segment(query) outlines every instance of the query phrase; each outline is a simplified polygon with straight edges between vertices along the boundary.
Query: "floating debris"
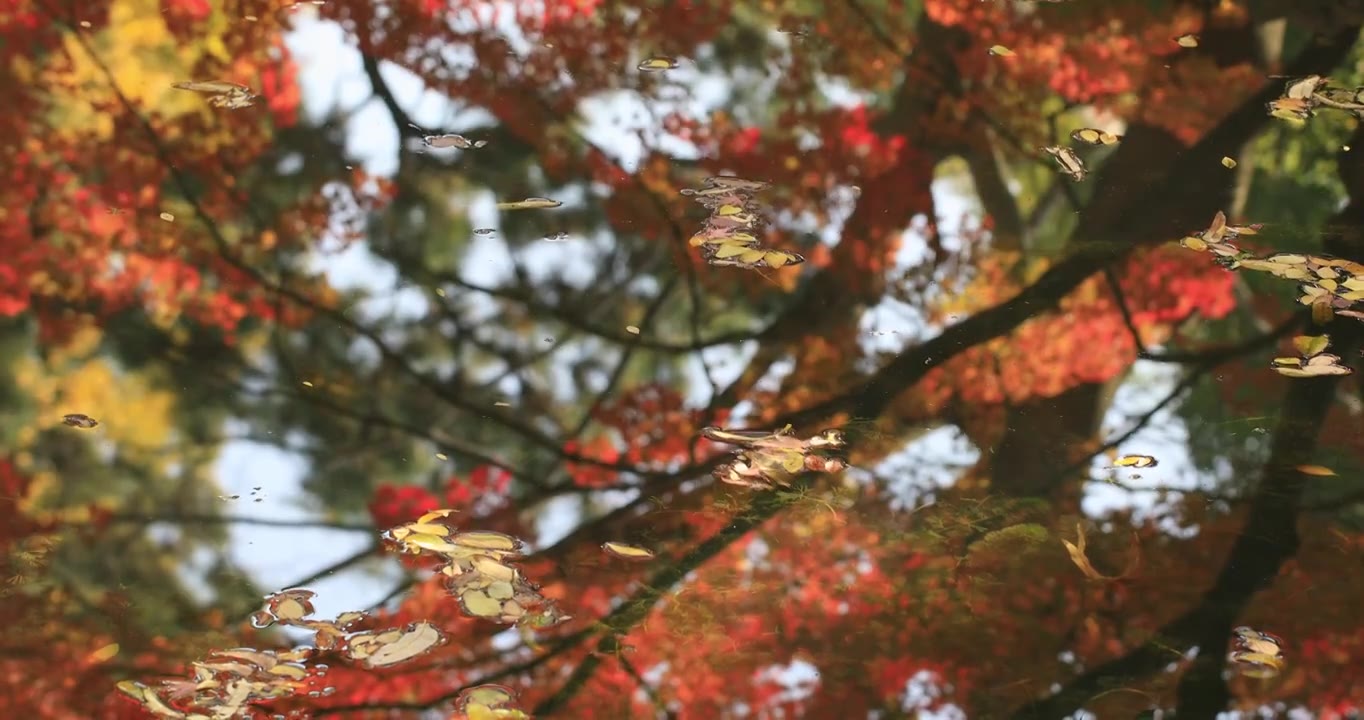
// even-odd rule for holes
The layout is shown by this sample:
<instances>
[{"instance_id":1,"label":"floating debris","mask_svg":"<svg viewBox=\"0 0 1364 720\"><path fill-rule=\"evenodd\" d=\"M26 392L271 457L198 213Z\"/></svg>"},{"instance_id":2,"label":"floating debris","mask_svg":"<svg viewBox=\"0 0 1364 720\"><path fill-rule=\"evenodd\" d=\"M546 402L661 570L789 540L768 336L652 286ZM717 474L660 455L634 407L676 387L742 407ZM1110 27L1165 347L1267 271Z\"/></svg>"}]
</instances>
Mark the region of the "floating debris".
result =
<instances>
[{"instance_id":1,"label":"floating debris","mask_svg":"<svg viewBox=\"0 0 1364 720\"><path fill-rule=\"evenodd\" d=\"M629 560L648 560L655 558L655 553L645 548L616 542L605 542L601 547L606 553L619 558Z\"/></svg>"},{"instance_id":2,"label":"floating debris","mask_svg":"<svg viewBox=\"0 0 1364 720\"><path fill-rule=\"evenodd\" d=\"M1083 181L1087 174L1087 170L1083 162L1075 152L1069 148L1061 146L1049 146L1040 149L1054 157L1064 173L1076 182Z\"/></svg>"},{"instance_id":3,"label":"floating debris","mask_svg":"<svg viewBox=\"0 0 1364 720\"><path fill-rule=\"evenodd\" d=\"M71 413L63 416L62 422L68 426L86 429L93 428L100 424L97 420L87 415L78 413Z\"/></svg>"},{"instance_id":4,"label":"floating debris","mask_svg":"<svg viewBox=\"0 0 1364 720\"><path fill-rule=\"evenodd\" d=\"M637 65L637 69L643 72L658 72L667 70L676 69L679 65L678 61L672 58L661 56L654 56L644 60Z\"/></svg>"},{"instance_id":5,"label":"floating debris","mask_svg":"<svg viewBox=\"0 0 1364 720\"><path fill-rule=\"evenodd\" d=\"M1319 465L1300 465L1295 468L1298 472L1306 475L1322 477L1337 476L1336 472L1330 468Z\"/></svg>"},{"instance_id":6,"label":"floating debris","mask_svg":"<svg viewBox=\"0 0 1364 720\"><path fill-rule=\"evenodd\" d=\"M639 335L642 331L637 326L631 325L627 325L625 329L628 333L635 335Z\"/></svg>"},{"instance_id":7,"label":"floating debris","mask_svg":"<svg viewBox=\"0 0 1364 720\"><path fill-rule=\"evenodd\" d=\"M1233 169L1238 165L1237 161L1230 157L1224 156L1221 160L1221 164L1225 167L1229 169Z\"/></svg>"},{"instance_id":8,"label":"floating debris","mask_svg":"<svg viewBox=\"0 0 1364 720\"><path fill-rule=\"evenodd\" d=\"M1199 37L1194 34L1185 34L1173 39L1180 47L1187 48L1195 48L1199 46Z\"/></svg>"},{"instance_id":9,"label":"floating debris","mask_svg":"<svg viewBox=\"0 0 1364 720\"><path fill-rule=\"evenodd\" d=\"M547 236L543 239L549 242L564 242L571 238L567 232L558 232Z\"/></svg>"},{"instance_id":10,"label":"floating debris","mask_svg":"<svg viewBox=\"0 0 1364 720\"><path fill-rule=\"evenodd\" d=\"M166 212L162 212L158 215L160 219L166 222L174 222L175 217L172 213Z\"/></svg>"},{"instance_id":11,"label":"floating debris","mask_svg":"<svg viewBox=\"0 0 1364 720\"><path fill-rule=\"evenodd\" d=\"M195 81L172 84L172 88L208 94L208 103L214 107L228 109L238 109L251 106L259 96L246 86L223 81Z\"/></svg>"},{"instance_id":12,"label":"floating debris","mask_svg":"<svg viewBox=\"0 0 1364 720\"><path fill-rule=\"evenodd\" d=\"M1000 57L1010 57L1017 56L1015 52L1009 48L1003 45L994 45L989 48L988 51L990 55Z\"/></svg>"},{"instance_id":13,"label":"floating debris","mask_svg":"<svg viewBox=\"0 0 1364 720\"><path fill-rule=\"evenodd\" d=\"M562 205L561 201L546 198L532 197L519 201L498 203L497 208L503 210L538 209L556 208Z\"/></svg>"},{"instance_id":14,"label":"floating debris","mask_svg":"<svg viewBox=\"0 0 1364 720\"><path fill-rule=\"evenodd\" d=\"M473 234L483 236L494 234L497 231L493 228L477 228L473 230Z\"/></svg>"}]
</instances>

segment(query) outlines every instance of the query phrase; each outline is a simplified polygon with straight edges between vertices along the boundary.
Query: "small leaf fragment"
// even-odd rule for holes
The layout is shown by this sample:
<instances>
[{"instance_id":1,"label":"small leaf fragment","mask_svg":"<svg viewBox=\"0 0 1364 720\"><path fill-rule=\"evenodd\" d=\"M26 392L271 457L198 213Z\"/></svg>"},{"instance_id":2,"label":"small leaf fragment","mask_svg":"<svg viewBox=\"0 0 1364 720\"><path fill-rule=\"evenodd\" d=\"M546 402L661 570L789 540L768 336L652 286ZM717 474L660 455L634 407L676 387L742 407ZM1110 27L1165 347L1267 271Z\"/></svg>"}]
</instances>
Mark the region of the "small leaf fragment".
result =
<instances>
[{"instance_id":1,"label":"small leaf fragment","mask_svg":"<svg viewBox=\"0 0 1364 720\"><path fill-rule=\"evenodd\" d=\"M1011 57L1017 54L1009 48L1003 45L995 45L990 47L988 51L990 55L1002 57Z\"/></svg>"},{"instance_id":2,"label":"small leaf fragment","mask_svg":"<svg viewBox=\"0 0 1364 720\"><path fill-rule=\"evenodd\" d=\"M1221 164L1225 167L1229 169L1235 168L1237 165L1237 161L1229 157L1225 156L1221 159Z\"/></svg>"},{"instance_id":3,"label":"small leaf fragment","mask_svg":"<svg viewBox=\"0 0 1364 720\"><path fill-rule=\"evenodd\" d=\"M1319 465L1299 465L1294 469L1303 474L1312 476L1325 477L1334 476L1338 473L1327 467Z\"/></svg>"}]
</instances>

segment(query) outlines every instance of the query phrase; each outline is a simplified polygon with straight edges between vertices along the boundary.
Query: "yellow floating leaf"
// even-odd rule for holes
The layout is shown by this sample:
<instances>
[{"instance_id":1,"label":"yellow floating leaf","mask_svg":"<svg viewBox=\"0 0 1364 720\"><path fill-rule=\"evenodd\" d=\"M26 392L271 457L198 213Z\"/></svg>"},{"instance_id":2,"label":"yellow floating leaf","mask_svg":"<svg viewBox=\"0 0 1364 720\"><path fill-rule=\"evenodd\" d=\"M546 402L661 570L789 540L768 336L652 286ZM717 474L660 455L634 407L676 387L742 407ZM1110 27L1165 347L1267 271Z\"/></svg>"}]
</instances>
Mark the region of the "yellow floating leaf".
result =
<instances>
[{"instance_id":1,"label":"yellow floating leaf","mask_svg":"<svg viewBox=\"0 0 1364 720\"><path fill-rule=\"evenodd\" d=\"M465 547L510 552L519 552L522 547L521 542L515 538L505 534L489 531L475 531L458 534L452 538L452 542Z\"/></svg>"},{"instance_id":2,"label":"yellow floating leaf","mask_svg":"<svg viewBox=\"0 0 1364 720\"><path fill-rule=\"evenodd\" d=\"M1324 466L1316 465L1300 465L1295 468L1298 472L1308 475L1324 477L1337 475L1333 470Z\"/></svg>"},{"instance_id":3,"label":"yellow floating leaf","mask_svg":"<svg viewBox=\"0 0 1364 720\"><path fill-rule=\"evenodd\" d=\"M1327 335L1320 336L1297 336L1293 338L1293 343L1295 348L1303 357L1309 357L1317 355L1323 352L1329 347L1330 341Z\"/></svg>"},{"instance_id":4,"label":"yellow floating leaf","mask_svg":"<svg viewBox=\"0 0 1364 720\"><path fill-rule=\"evenodd\" d=\"M1237 165L1237 161L1229 157L1224 156L1221 160L1221 164L1228 169L1235 168Z\"/></svg>"},{"instance_id":5,"label":"yellow floating leaf","mask_svg":"<svg viewBox=\"0 0 1364 720\"><path fill-rule=\"evenodd\" d=\"M1199 39L1197 35L1191 34L1186 34L1175 38L1175 42L1181 47L1186 48L1194 48L1199 46Z\"/></svg>"},{"instance_id":6,"label":"yellow floating leaf","mask_svg":"<svg viewBox=\"0 0 1364 720\"><path fill-rule=\"evenodd\" d=\"M396 638L387 640L385 644L370 655L365 662L369 667L384 667L400 663L425 653L443 642L445 638L433 624L426 622L410 625L405 631L398 633Z\"/></svg>"},{"instance_id":7,"label":"yellow floating leaf","mask_svg":"<svg viewBox=\"0 0 1364 720\"><path fill-rule=\"evenodd\" d=\"M117 643L110 643L94 651L89 655L88 660L93 663L100 663L109 660L118 654L121 646Z\"/></svg>"},{"instance_id":8,"label":"yellow floating leaf","mask_svg":"<svg viewBox=\"0 0 1364 720\"><path fill-rule=\"evenodd\" d=\"M533 197L519 201L498 203L497 208L503 210L538 209L556 208L562 205L561 201L545 198Z\"/></svg>"},{"instance_id":9,"label":"yellow floating leaf","mask_svg":"<svg viewBox=\"0 0 1364 720\"><path fill-rule=\"evenodd\" d=\"M168 222L172 222L175 220L175 216L168 212L162 212L159 216L161 220Z\"/></svg>"},{"instance_id":10,"label":"yellow floating leaf","mask_svg":"<svg viewBox=\"0 0 1364 720\"><path fill-rule=\"evenodd\" d=\"M603 550L609 554L622 559L633 560L648 560L654 558L655 554L651 551L645 548L616 542L606 542L601 546Z\"/></svg>"},{"instance_id":11,"label":"yellow floating leaf","mask_svg":"<svg viewBox=\"0 0 1364 720\"><path fill-rule=\"evenodd\" d=\"M1016 53L1004 45L995 45L989 48L989 54L1001 57L1011 57L1016 55Z\"/></svg>"},{"instance_id":12,"label":"yellow floating leaf","mask_svg":"<svg viewBox=\"0 0 1364 720\"><path fill-rule=\"evenodd\" d=\"M641 331L637 326L627 325L625 329L629 333L635 335L639 335Z\"/></svg>"},{"instance_id":13,"label":"yellow floating leaf","mask_svg":"<svg viewBox=\"0 0 1364 720\"><path fill-rule=\"evenodd\" d=\"M678 61L668 57L656 56L645 59L637 65L637 69L644 72L656 72L673 69L676 69L679 65Z\"/></svg>"},{"instance_id":14,"label":"yellow floating leaf","mask_svg":"<svg viewBox=\"0 0 1364 720\"><path fill-rule=\"evenodd\" d=\"M1158 465L1158 461L1154 456L1138 455L1125 455L1114 460L1114 467L1122 467L1143 468L1154 467Z\"/></svg>"}]
</instances>

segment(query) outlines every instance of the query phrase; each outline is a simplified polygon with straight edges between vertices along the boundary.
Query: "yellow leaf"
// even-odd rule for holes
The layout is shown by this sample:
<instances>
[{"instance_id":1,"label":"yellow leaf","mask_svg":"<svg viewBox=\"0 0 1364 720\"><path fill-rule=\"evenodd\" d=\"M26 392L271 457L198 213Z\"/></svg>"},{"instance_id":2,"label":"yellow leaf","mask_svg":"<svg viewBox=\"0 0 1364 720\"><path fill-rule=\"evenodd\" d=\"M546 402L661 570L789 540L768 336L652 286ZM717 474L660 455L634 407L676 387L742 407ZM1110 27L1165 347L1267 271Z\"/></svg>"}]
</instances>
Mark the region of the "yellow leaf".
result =
<instances>
[{"instance_id":1,"label":"yellow leaf","mask_svg":"<svg viewBox=\"0 0 1364 720\"><path fill-rule=\"evenodd\" d=\"M1324 477L1337 475L1333 470L1324 466L1316 465L1300 465L1295 468L1299 472L1307 475Z\"/></svg>"},{"instance_id":2,"label":"yellow leaf","mask_svg":"<svg viewBox=\"0 0 1364 720\"><path fill-rule=\"evenodd\" d=\"M101 663L110 659L117 655L121 649L119 643L110 643L94 651L89 655L88 660L93 663Z\"/></svg>"}]
</instances>

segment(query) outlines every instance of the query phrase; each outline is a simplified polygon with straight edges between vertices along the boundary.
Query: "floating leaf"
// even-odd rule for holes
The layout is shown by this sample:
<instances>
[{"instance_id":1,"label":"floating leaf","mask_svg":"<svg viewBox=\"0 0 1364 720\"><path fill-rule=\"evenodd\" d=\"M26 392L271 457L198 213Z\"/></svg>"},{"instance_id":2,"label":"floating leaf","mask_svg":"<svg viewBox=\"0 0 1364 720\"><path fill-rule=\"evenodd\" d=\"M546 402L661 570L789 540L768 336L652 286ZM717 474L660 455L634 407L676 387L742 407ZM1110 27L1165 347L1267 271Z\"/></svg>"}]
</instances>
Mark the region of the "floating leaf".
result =
<instances>
[{"instance_id":1,"label":"floating leaf","mask_svg":"<svg viewBox=\"0 0 1364 720\"><path fill-rule=\"evenodd\" d=\"M421 622L409 626L403 633L394 640L386 643L366 659L365 664L370 667L383 667L400 663L425 653L444 642L444 637L435 626L427 622Z\"/></svg>"},{"instance_id":2,"label":"floating leaf","mask_svg":"<svg viewBox=\"0 0 1364 720\"><path fill-rule=\"evenodd\" d=\"M1229 169L1235 168L1238 164L1236 160L1235 160L1230 157L1224 156L1221 160L1221 164L1225 167Z\"/></svg>"},{"instance_id":3,"label":"floating leaf","mask_svg":"<svg viewBox=\"0 0 1364 720\"><path fill-rule=\"evenodd\" d=\"M678 61L672 58L660 56L654 56L644 60L637 65L637 69L644 72L658 72L672 69L676 69L679 65Z\"/></svg>"},{"instance_id":4,"label":"floating leaf","mask_svg":"<svg viewBox=\"0 0 1364 720\"><path fill-rule=\"evenodd\" d=\"M77 413L65 414L62 421L65 425L86 429L95 428L100 422L87 415Z\"/></svg>"},{"instance_id":5,"label":"floating leaf","mask_svg":"<svg viewBox=\"0 0 1364 720\"><path fill-rule=\"evenodd\" d=\"M1173 39L1180 47L1187 48L1194 48L1199 46L1199 39L1197 35L1193 34L1185 34Z\"/></svg>"},{"instance_id":6,"label":"floating leaf","mask_svg":"<svg viewBox=\"0 0 1364 720\"><path fill-rule=\"evenodd\" d=\"M1082 524L1077 523L1077 543L1073 544L1062 538L1061 541L1069 554L1072 561L1086 577L1092 580L1110 581L1130 577L1135 573L1140 561L1139 546L1136 535L1132 535L1132 552L1128 564L1121 574L1114 576L1106 576L1098 572L1093 566L1085 553L1086 545L1086 539Z\"/></svg>"},{"instance_id":7,"label":"floating leaf","mask_svg":"<svg viewBox=\"0 0 1364 720\"><path fill-rule=\"evenodd\" d=\"M561 201L546 198L532 197L519 201L498 203L497 208L503 210L538 209L556 208L562 205Z\"/></svg>"},{"instance_id":8,"label":"floating leaf","mask_svg":"<svg viewBox=\"0 0 1364 720\"><path fill-rule=\"evenodd\" d=\"M1087 170L1083 162L1075 152L1069 148L1058 146L1049 146L1041 149L1052 155L1060 166L1063 172L1076 182L1084 180L1087 174Z\"/></svg>"},{"instance_id":9,"label":"floating leaf","mask_svg":"<svg viewBox=\"0 0 1364 720\"><path fill-rule=\"evenodd\" d=\"M500 616L502 612L502 603L480 590L470 590L459 595L459 599L462 607L466 613L474 617L483 618L495 618Z\"/></svg>"},{"instance_id":10,"label":"floating leaf","mask_svg":"<svg viewBox=\"0 0 1364 720\"><path fill-rule=\"evenodd\" d=\"M1082 128L1072 132L1070 136L1074 141L1091 145L1110 145L1115 144L1121 140L1121 136L1109 132L1091 128Z\"/></svg>"},{"instance_id":11,"label":"floating leaf","mask_svg":"<svg viewBox=\"0 0 1364 720\"><path fill-rule=\"evenodd\" d=\"M1351 368L1341 365L1339 356L1323 353L1310 358L1305 361L1298 358L1276 358L1273 363L1275 371L1288 377L1301 378L1349 375L1353 372Z\"/></svg>"},{"instance_id":12,"label":"floating leaf","mask_svg":"<svg viewBox=\"0 0 1364 720\"><path fill-rule=\"evenodd\" d=\"M251 106L258 96L248 87L224 81L197 81L172 84L172 88L202 93L210 95L208 99L209 104L214 107L229 109L237 109Z\"/></svg>"},{"instance_id":13,"label":"floating leaf","mask_svg":"<svg viewBox=\"0 0 1364 720\"><path fill-rule=\"evenodd\" d=\"M651 551L645 548L616 542L607 542L602 545L602 549L609 554L622 559L633 560L648 560L654 558L655 554Z\"/></svg>"},{"instance_id":14,"label":"floating leaf","mask_svg":"<svg viewBox=\"0 0 1364 720\"><path fill-rule=\"evenodd\" d=\"M1154 467L1158 465L1158 461L1154 456L1140 455L1125 455L1114 460L1113 467L1120 467L1143 468Z\"/></svg>"},{"instance_id":15,"label":"floating leaf","mask_svg":"<svg viewBox=\"0 0 1364 720\"><path fill-rule=\"evenodd\" d=\"M988 50L989 54L993 56L1006 57L1012 57L1017 54L1009 48L1003 45L993 45Z\"/></svg>"},{"instance_id":16,"label":"floating leaf","mask_svg":"<svg viewBox=\"0 0 1364 720\"><path fill-rule=\"evenodd\" d=\"M158 215L160 219L166 222L174 222L175 217L172 213L166 212L162 212Z\"/></svg>"},{"instance_id":17,"label":"floating leaf","mask_svg":"<svg viewBox=\"0 0 1364 720\"><path fill-rule=\"evenodd\" d=\"M1323 335L1321 336L1297 336L1293 338L1293 342L1294 346L1301 355L1305 357L1309 357L1317 355L1323 352L1328 348L1330 343L1329 336Z\"/></svg>"},{"instance_id":18,"label":"floating leaf","mask_svg":"<svg viewBox=\"0 0 1364 720\"><path fill-rule=\"evenodd\" d=\"M631 325L627 325L625 329L629 333L635 335L639 335L641 331L637 326Z\"/></svg>"},{"instance_id":19,"label":"floating leaf","mask_svg":"<svg viewBox=\"0 0 1364 720\"><path fill-rule=\"evenodd\" d=\"M444 134L442 135L431 135L423 136L423 141L427 146L438 149L454 148L463 149L480 148L486 146L487 142L482 140L477 141L473 141L459 134Z\"/></svg>"},{"instance_id":20,"label":"floating leaf","mask_svg":"<svg viewBox=\"0 0 1364 720\"><path fill-rule=\"evenodd\" d=\"M1321 477L1334 476L1338 473L1327 467L1318 465L1300 465L1295 468L1298 472L1308 475Z\"/></svg>"},{"instance_id":21,"label":"floating leaf","mask_svg":"<svg viewBox=\"0 0 1364 720\"><path fill-rule=\"evenodd\" d=\"M520 552L523 546L520 540L505 534L489 531L477 531L458 534L450 540L454 543L465 547L508 552Z\"/></svg>"},{"instance_id":22,"label":"floating leaf","mask_svg":"<svg viewBox=\"0 0 1364 720\"><path fill-rule=\"evenodd\" d=\"M117 643L110 643L101 647L90 653L87 660L92 663L102 663L116 656L120 650L120 645Z\"/></svg>"}]
</instances>

